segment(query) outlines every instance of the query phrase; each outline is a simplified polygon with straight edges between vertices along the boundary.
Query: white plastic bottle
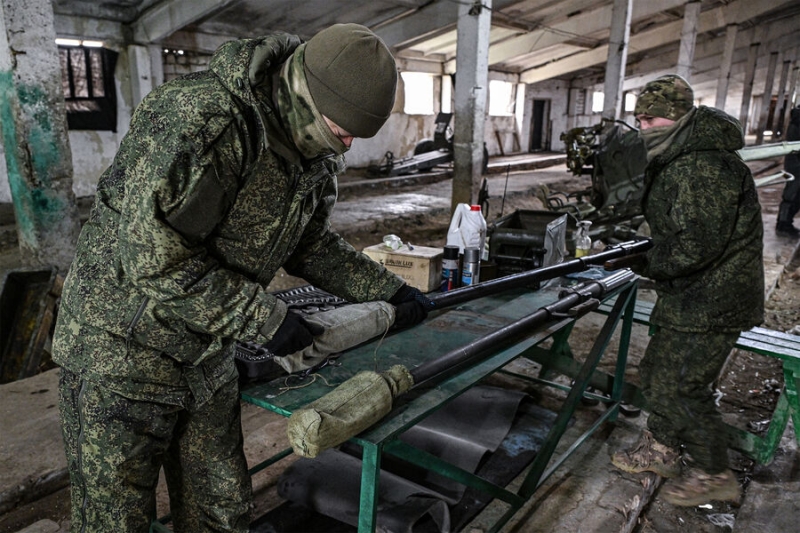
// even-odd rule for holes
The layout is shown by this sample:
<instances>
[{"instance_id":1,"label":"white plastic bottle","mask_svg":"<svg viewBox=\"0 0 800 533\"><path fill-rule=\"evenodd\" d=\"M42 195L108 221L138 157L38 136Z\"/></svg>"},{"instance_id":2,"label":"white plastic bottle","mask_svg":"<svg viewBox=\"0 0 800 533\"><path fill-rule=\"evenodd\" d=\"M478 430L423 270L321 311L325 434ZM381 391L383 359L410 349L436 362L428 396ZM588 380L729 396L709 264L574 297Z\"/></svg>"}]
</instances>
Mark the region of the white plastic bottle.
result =
<instances>
[{"instance_id":1,"label":"white plastic bottle","mask_svg":"<svg viewBox=\"0 0 800 533\"><path fill-rule=\"evenodd\" d=\"M589 235L589 229L592 223L591 221L578 221L575 239L575 257L578 258L586 256L590 254L592 243L591 238Z\"/></svg>"},{"instance_id":2,"label":"white plastic bottle","mask_svg":"<svg viewBox=\"0 0 800 533\"><path fill-rule=\"evenodd\" d=\"M483 258L486 242L487 225L479 205L462 204L458 204L452 218L447 237L447 245L459 246L459 252L463 255L465 248L476 248L482 252L480 254Z\"/></svg>"}]
</instances>

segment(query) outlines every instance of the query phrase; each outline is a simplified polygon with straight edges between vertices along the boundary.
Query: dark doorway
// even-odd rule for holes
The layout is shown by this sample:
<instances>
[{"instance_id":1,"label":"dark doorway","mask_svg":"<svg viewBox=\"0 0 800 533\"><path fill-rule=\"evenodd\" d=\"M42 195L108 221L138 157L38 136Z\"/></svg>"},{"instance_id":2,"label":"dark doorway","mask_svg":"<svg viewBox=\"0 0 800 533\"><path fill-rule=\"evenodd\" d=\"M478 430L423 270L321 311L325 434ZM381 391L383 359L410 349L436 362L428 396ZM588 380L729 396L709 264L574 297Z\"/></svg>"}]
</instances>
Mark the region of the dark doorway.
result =
<instances>
[{"instance_id":1,"label":"dark doorway","mask_svg":"<svg viewBox=\"0 0 800 533\"><path fill-rule=\"evenodd\" d=\"M532 110L529 151L533 152L537 151L550 150L549 126L549 114L550 100L540 100L534 99L532 103Z\"/></svg>"}]
</instances>

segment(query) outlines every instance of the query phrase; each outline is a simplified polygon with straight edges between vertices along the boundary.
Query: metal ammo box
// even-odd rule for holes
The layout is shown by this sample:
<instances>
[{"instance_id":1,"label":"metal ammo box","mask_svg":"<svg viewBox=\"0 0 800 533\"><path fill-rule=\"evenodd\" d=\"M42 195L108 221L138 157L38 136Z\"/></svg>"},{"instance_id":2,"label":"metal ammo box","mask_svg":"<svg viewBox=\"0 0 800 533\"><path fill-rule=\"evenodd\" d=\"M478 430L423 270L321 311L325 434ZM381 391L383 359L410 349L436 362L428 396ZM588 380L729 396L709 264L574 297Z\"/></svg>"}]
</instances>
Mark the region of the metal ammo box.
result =
<instances>
[{"instance_id":1,"label":"metal ammo box","mask_svg":"<svg viewBox=\"0 0 800 533\"><path fill-rule=\"evenodd\" d=\"M487 230L489 238L489 261L497 264L497 276L503 276L562 262L567 253L566 245L567 223L567 215L548 211L526 210L517 210L489 224Z\"/></svg>"}]
</instances>

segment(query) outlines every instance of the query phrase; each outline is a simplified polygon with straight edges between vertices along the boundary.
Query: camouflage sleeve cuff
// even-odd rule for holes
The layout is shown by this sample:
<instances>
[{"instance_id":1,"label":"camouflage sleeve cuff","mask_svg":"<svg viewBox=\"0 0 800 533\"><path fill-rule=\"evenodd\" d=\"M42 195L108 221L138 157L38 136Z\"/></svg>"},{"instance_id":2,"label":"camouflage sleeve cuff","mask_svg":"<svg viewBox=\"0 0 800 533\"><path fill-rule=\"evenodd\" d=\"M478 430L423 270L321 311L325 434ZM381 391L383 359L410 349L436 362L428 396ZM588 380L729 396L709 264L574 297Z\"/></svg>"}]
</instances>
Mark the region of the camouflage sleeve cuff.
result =
<instances>
[{"instance_id":1,"label":"camouflage sleeve cuff","mask_svg":"<svg viewBox=\"0 0 800 533\"><path fill-rule=\"evenodd\" d=\"M259 337L254 341L262 344L268 342L283 322L288 311L287 304L283 301L276 298L276 303L266 322L259 327Z\"/></svg>"}]
</instances>

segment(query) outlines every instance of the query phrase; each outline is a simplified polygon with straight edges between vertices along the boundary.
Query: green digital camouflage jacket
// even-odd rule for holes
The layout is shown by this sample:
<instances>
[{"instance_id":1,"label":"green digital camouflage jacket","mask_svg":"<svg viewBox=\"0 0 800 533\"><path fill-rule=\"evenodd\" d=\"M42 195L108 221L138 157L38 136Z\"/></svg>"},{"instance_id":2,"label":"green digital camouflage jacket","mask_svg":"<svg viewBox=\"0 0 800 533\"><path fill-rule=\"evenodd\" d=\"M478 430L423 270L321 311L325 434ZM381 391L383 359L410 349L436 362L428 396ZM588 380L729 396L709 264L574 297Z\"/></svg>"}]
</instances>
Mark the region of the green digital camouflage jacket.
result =
<instances>
[{"instance_id":1,"label":"green digital camouflage jacket","mask_svg":"<svg viewBox=\"0 0 800 533\"><path fill-rule=\"evenodd\" d=\"M79 238L76 255L66 279L54 338L54 361L90 379L100 379L125 394L168 401L190 391L199 402L236 374L231 352L235 340L266 343L284 319L286 306L264 290L279 268L352 302L389 299L404 282L353 248L331 229L329 220L337 195L336 172L344 166L341 155L312 162L303 161L282 126L271 97L279 68L300 42L296 37L278 33L268 38L228 42L216 52L207 70L163 84L140 102L114 162L100 178L95 203Z\"/></svg>"},{"instance_id":2,"label":"green digital camouflage jacket","mask_svg":"<svg viewBox=\"0 0 800 533\"><path fill-rule=\"evenodd\" d=\"M760 205L751 172L735 152L744 145L740 123L718 109L700 106L691 122L686 127L690 129L684 141L670 146L660 155L653 158L646 168L643 212L650 227L654 245L646 254L647 264L641 273L655 281L658 298L651 319L654 324L682 331L742 331L762 323L764 310L763 231Z\"/></svg>"}]
</instances>

